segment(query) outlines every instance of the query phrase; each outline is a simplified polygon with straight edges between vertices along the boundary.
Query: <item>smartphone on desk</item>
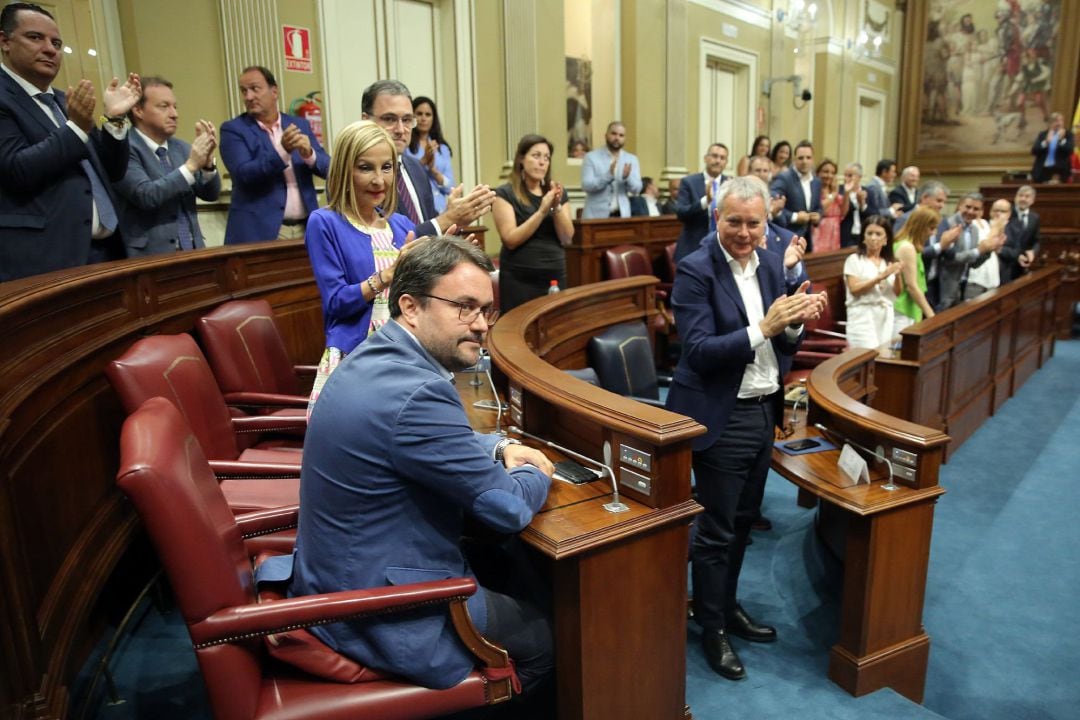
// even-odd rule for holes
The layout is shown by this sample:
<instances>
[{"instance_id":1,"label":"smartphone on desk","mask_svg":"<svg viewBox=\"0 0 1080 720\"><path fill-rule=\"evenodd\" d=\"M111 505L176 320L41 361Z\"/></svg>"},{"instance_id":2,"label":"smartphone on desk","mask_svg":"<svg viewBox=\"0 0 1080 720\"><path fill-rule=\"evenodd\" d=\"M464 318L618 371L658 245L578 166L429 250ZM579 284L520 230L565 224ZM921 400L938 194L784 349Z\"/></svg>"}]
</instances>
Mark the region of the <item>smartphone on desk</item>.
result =
<instances>
[{"instance_id":1,"label":"smartphone on desk","mask_svg":"<svg viewBox=\"0 0 1080 720\"><path fill-rule=\"evenodd\" d=\"M597 474L573 460L564 460L554 463L554 478L575 484L583 484L598 479Z\"/></svg>"},{"instance_id":2,"label":"smartphone on desk","mask_svg":"<svg viewBox=\"0 0 1080 720\"><path fill-rule=\"evenodd\" d=\"M784 448L785 448L791 451L801 451L817 447L821 445L819 441L807 438L796 440L784 444Z\"/></svg>"}]
</instances>

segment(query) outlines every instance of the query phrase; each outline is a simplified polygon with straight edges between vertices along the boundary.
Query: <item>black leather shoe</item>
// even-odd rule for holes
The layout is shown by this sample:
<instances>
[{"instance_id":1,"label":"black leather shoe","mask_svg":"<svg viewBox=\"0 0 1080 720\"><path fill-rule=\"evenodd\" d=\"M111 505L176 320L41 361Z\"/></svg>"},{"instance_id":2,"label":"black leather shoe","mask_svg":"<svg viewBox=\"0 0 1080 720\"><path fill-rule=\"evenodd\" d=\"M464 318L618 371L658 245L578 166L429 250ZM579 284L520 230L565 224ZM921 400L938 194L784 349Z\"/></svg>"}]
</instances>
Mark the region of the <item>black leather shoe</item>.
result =
<instances>
[{"instance_id":1,"label":"black leather shoe","mask_svg":"<svg viewBox=\"0 0 1080 720\"><path fill-rule=\"evenodd\" d=\"M734 610L726 617L726 630L731 634L752 642L766 643L773 642L778 638L774 627L758 624L752 619L740 605L736 605Z\"/></svg>"},{"instance_id":2,"label":"black leather shoe","mask_svg":"<svg viewBox=\"0 0 1080 720\"><path fill-rule=\"evenodd\" d=\"M734 649L724 629L705 629L702 640L705 655L709 665L718 674L730 680L740 680L746 677L745 669Z\"/></svg>"},{"instance_id":3,"label":"black leather shoe","mask_svg":"<svg viewBox=\"0 0 1080 720\"><path fill-rule=\"evenodd\" d=\"M751 523L751 529L758 531L767 531L772 529L772 524L770 520L764 516L760 516Z\"/></svg>"}]
</instances>

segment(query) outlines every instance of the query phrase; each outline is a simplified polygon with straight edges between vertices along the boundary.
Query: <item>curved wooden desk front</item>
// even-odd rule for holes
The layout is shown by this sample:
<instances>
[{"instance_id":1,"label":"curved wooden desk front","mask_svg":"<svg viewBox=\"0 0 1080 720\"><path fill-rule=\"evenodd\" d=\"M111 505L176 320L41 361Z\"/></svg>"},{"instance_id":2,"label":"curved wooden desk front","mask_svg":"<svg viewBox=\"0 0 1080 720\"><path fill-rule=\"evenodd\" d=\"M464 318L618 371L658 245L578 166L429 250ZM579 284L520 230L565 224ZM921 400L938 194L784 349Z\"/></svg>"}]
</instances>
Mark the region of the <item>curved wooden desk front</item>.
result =
<instances>
[{"instance_id":1,"label":"curved wooden desk front","mask_svg":"<svg viewBox=\"0 0 1080 720\"><path fill-rule=\"evenodd\" d=\"M501 317L490 335L490 351L510 404L510 423L595 459L602 459L607 443L628 512L612 515L601 507L611 498L610 482L602 479L578 488L555 483L547 504L522 537L551 560L554 582L559 720L668 720L690 717L685 702L686 617L688 529L692 517L702 509L690 497L691 440L705 430L691 419L618 396L567 375L562 369L585 367L585 344L596 333L613 324L645 319L656 312L652 289L657 278L641 277L593 284L532 301Z\"/></svg>"},{"instance_id":2,"label":"curved wooden desk front","mask_svg":"<svg viewBox=\"0 0 1080 720\"><path fill-rule=\"evenodd\" d=\"M120 429L125 414L102 369L142 335L193 331L196 319L231 298L264 298L271 303L294 361L312 363L319 357L324 341L320 302L304 244L299 241L233 246L89 266L0 284L0 322L5 346L0 363L0 541L0 708L19 718L62 718L72 712L69 685L103 630L117 620L155 564L152 550L140 534L138 518L116 488Z\"/></svg>"},{"instance_id":3,"label":"curved wooden desk front","mask_svg":"<svg viewBox=\"0 0 1080 720\"><path fill-rule=\"evenodd\" d=\"M887 686L917 702L922 702L930 640L921 623L931 539L934 505L945 490L938 485L938 473L949 437L940 431L895 418L868 406L877 390L875 383L875 350L851 350L816 367L809 379L809 430L804 423L792 438L821 435L813 424L824 425L829 439L839 446L845 438L871 449L881 448L896 468L896 490L886 490L887 470L871 464L871 484L851 484L837 469L838 450L793 456L774 448L772 468L800 487L800 504L810 505L820 500L820 530L826 542L842 555L844 570L839 637L830 654L829 678L857 697Z\"/></svg>"}]
</instances>

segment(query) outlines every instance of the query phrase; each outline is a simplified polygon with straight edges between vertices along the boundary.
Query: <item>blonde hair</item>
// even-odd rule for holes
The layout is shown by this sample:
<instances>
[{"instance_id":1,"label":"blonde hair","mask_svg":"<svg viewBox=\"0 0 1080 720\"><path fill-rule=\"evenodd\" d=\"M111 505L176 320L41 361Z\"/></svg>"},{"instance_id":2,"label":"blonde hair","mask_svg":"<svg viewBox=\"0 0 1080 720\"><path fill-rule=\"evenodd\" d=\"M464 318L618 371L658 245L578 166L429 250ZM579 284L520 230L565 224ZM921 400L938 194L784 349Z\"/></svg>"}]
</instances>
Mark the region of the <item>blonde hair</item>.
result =
<instances>
[{"instance_id":1,"label":"blonde hair","mask_svg":"<svg viewBox=\"0 0 1080 720\"><path fill-rule=\"evenodd\" d=\"M940 221L940 214L932 208L925 206L917 206L908 217L902 228L898 231L895 241L907 240L911 241L917 251L921 252L929 238L935 233Z\"/></svg>"},{"instance_id":2,"label":"blonde hair","mask_svg":"<svg viewBox=\"0 0 1080 720\"><path fill-rule=\"evenodd\" d=\"M398 153L391 137L383 128L371 121L363 120L352 123L344 128L335 140L331 162L326 181L326 190L329 207L347 218L360 219L357 201L354 190L352 172L360 156L382 142L390 147L395 176L388 183L386 198L381 207L383 216L388 218L395 210L397 201L396 174L399 170L398 165Z\"/></svg>"}]
</instances>

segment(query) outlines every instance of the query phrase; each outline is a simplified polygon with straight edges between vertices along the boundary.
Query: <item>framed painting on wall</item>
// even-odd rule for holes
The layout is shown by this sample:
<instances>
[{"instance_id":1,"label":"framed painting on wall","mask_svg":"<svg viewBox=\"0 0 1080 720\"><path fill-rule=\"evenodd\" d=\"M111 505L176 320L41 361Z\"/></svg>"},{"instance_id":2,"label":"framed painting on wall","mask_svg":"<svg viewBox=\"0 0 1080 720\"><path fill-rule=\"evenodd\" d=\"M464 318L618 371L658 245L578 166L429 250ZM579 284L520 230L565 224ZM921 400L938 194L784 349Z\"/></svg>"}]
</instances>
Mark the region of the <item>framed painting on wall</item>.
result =
<instances>
[{"instance_id":1,"label":"framed painting on wall","mask_svg":"<svg viewBox=\"0 0 1080 720\"><path fill-rule=\"evenodd\" d=\"M592 113L592 63L589 59L566 56L567 126L567 158L580 159L591 149L592 135L591 117Z\"/></svg>"},{"instance_id":2,"label":"framed painting on wall","mask_svg":"<svg viewBox=\"0 0 1080 720\"><path fill-rule=\"evenodd\" d=\"M1080 3L1050 0L931 0L908 4L905 32L899 148L901 163L918 165L924 173L974 173L1023 171L1031 167L1030 147L1038 133L1047 128L1050 112L1070 113L1075 102L1078 58L1080 54Z\"/></svg>"}]
</instances>

